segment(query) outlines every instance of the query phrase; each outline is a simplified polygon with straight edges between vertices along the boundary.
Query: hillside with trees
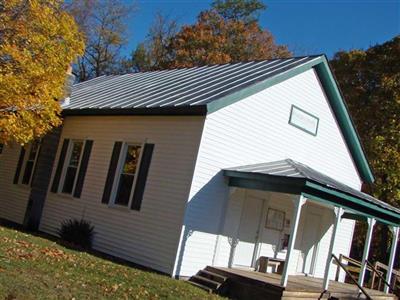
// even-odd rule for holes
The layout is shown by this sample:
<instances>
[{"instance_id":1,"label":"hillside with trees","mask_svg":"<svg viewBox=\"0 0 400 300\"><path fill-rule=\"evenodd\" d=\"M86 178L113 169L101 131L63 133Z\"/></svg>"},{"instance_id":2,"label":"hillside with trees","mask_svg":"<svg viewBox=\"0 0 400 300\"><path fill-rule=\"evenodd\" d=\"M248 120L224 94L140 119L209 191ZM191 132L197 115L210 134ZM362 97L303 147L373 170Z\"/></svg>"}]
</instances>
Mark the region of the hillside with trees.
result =
<instances>
[{"instance_id":1,"label":"hillside with trees","mask_svg":"<svg viewBox=\"0 0 400 300\"><path fill-rule=\"evenodd\" d=\"M373 46L366 50L357 50L337 52L331 61L334 71L363 144L376 179L375 183L364 187L364 191L373 195L389 204L400 208L400 35L387 42ZM374 238L371 252L374 260L387 263L391 237L386 226L378 225L374 231ZM358 224L353 244L352 255L356 258L361 258L366 229L365 224ZM397 268L400 263L400 259L397 259Z\"/></svg>"}]
</instances>

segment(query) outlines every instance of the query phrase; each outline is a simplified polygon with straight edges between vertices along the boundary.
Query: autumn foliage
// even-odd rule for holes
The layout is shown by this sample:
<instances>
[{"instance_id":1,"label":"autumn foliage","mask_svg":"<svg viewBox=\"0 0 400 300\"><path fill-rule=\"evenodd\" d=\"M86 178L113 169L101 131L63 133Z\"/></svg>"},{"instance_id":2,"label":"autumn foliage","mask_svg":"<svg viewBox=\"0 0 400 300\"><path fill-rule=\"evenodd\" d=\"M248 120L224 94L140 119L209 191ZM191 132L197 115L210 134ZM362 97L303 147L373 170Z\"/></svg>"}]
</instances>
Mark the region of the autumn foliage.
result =
<instances>
[{"instance_id":1,"label":"autumn foliage","mask_svg":"<svg viewBox=\"0 0 400 300\"><path fill-rule=\"evenodd\" d=\"M337 52L331 62L340 86L347 101L348 106L361 138L374 173L376 179L374 185L365 186L365 191L391 205L400 208L400 36L396 36L391 40L380 45L376 45L366 50L352 50L348 52ZM372 260L378 260L385 263L388 258L390 236L386 227L379 224L374 228L374 238L371 252ZM361 257L366 231L366 226L357 226L352 253L356 259ZM396 267L400 266L400 260L396 259Z\"/></svg>"},{"instance_id":2,"label":"autumn foliage","mask_svg":"<svg viewBox=\"0 0 400 300\"><path fill-rule=\"evenodd\" d=\"M291 55L285 46L276 45L273 37L269 31L260 28L256 21L247 23L242 20L230 19L226 19L215 11L211 10L203 12L199 15L198 20L194 25L184 26L175 38L173 48L176 53L175 59L173 63L173 67L188 67L209 64L219 64L242 61L258 60L275 58L280 57L288 57Z\"/></svg>"},{"instance_id":3,"label":"autumn foliage","mask_svg":"<svg viewBox=\"0 0 400 300\"><path fill-rule=\"evenodd\" d=\"M54 127L60 125L61 121L59 116L60 108L60 102L63 98L66 78L66 72L71 62L75 60L77 56L83 53L84 45L83 40L72 17L61 9L62 1L56 0L9 0L1 1L0 10L0 143L8 142L13 140L22 144L26 143L34 138L42 136Z\"/></svg>"},{"instance_id":4,"label":"autumn foliage","mask_svg":"<svg viewBox=\"0 0 400 300\"><path fill-rule=\"evenodd\" d=\"M219 64L288 57L292 55L286 45L277 45L272 35L268 30L261 27L259 23L259 13L267 8L261 0L214 0L211 5L210 9L202 11L194 24L190 24L177 28L177 22L166 17L158 16L150 30L145 42L140 44L133 54L131 63L138 69L144 71L170 68L199 66L211 64Z\"/></svg>"}]
</instances>

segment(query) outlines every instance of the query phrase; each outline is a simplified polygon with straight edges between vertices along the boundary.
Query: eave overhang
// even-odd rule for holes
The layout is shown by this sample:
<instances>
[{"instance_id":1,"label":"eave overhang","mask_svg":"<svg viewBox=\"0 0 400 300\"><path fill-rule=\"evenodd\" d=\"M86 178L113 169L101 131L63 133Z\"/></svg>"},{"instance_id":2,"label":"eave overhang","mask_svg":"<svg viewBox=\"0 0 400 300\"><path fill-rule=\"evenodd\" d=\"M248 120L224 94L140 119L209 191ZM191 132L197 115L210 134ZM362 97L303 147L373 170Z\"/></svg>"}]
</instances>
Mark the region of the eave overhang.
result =
<instances>
[{"instance_id":1,"label":"eave overhang","mask_svg":"<svg viewBox=\"0 0 400 300\"><path fill-rule=\"evenodd\" d=\"M204 105L200 105L196 106L191 106L169 107L163 107L141 108L120 108L106 109L108 108L100 109L96 108L90 109L64 109L62 112L62 116L203 116L207 114L207 107Z\"/></svg>"},{"instance_id":2,"label":"eave overhang","mask_svg":"<svg viewBox=\"0 0 400 300\"><path fill-rule=\"evenodd\" d=\"M392 210L383 207L369 201L342 191L305 178L297 178L291 177L270 175L251 172L246 172L230 170L224 170L223 173L228 179L228 185L234 187L253 189L277 192L293 194L300 194L310 199L330 205L344 208L349 218L356 219L374 218L381 223L392 226L400 226L400 214Z\"/></svg>"}]
</instances>

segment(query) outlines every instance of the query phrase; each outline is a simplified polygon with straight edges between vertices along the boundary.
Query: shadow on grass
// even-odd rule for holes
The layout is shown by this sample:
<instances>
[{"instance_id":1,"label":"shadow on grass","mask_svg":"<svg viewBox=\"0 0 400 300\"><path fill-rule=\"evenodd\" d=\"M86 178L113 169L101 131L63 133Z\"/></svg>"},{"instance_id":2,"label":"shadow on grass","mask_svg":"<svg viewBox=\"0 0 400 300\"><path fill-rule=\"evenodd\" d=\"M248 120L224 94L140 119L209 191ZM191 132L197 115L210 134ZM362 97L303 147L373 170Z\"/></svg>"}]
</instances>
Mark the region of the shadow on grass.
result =
<instances>
[{"instance_id":1,"label":"shadow on grass","mask_svg":"<svg viewBox=\"0 0 400 300\"><path fill-rule=\"evenodd\" d=\"M44 232L38 231L31 231L26 229L20 224L0 218L0 226L7 227L7 228L16 230L22 233L30 234L30 235L42 238L56 243L61 246L73 251L84 252L99 258L110 261L119 265L133 268L161 275L169 276L169 274L152 269L129 261L125 260L121 258L110 255L97 250L91 249L86 249L64 241L57 237Z\"/></svg>"}]
</instances>

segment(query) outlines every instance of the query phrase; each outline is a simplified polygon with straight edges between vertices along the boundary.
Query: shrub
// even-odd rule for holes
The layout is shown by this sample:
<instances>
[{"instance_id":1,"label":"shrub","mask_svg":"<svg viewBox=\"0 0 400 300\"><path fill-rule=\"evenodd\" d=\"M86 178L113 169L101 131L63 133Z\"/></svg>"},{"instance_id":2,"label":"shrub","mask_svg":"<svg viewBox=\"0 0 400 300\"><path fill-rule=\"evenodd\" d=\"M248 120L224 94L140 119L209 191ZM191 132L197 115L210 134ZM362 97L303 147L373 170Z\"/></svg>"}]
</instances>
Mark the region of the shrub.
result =
<instances>
[{"instance_id":1,"label":"shrub","mask_svg":"<svg viewBox=\"0 0 400 300\"><path fill-rule=\"evenodd\" d=\"M79 220L75 219L69 219L61 222L61 228L58 233L61 239L76 246L81 247L85 249L90 249L92 245L92 241L94 233L94 226L92 226L90 222L83 219Z\"/></svg>"}]
</instances>

